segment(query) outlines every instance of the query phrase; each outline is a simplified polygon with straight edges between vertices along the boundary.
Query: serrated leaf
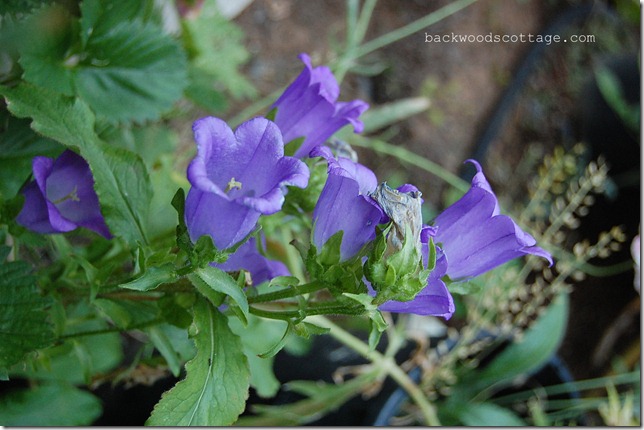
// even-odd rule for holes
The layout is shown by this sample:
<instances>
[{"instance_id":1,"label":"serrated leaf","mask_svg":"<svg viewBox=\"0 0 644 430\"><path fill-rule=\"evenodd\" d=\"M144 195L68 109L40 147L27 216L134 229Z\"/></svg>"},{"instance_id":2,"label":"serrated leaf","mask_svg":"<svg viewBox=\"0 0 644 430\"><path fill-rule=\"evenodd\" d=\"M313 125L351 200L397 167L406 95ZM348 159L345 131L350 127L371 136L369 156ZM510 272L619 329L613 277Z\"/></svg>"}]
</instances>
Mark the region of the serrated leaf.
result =
<instances>
[{"instance_id":1,"label":"serrated leaf","mask_svg":"<svg viewBox=\"0 0 644 430\"><path fill-rule=\"evenodd\" d=\"M94 420L99 417L102 411L101 401L89 392L65 383L47 383L28 389L21 389L8 392L0 398L0 422L6 426L26 426L33 427L56 426L82 426L91 425Z\"/></svg>"},{"instance_id":2,"label":"serrated leaf","mask_svg":"<svg viewBox=\"0 0 644 430\"><path fill-rule=\"evenodd\" d=\"M81 154L89 164L95 180L95 189L99 198L103 214L112 234L122 238L132 245L138 242L147 243L146 233L142 221L146 218L152 194L147 170L140 157L126 150L114 148L101 141L94 132L94 115L86 104L80 100L63 96L29 84L23 84L13 88L0 87L0 93L6 97L9 110L18 117L23 118L29 117L33 119L31 127L38 132L61 143L67 147L80 149Z\"/></svg>"},{"instance_id":3,"label":"serrated leaf","mask_svg":"<svg viewBox=\"0 0 644 430\"><path fill-rule=\"evenodd\" d=\"M20 261L1 263L0 268L0 368L6 368L20 361L26 353L48 346L53 340L53 330L47 319L47 314L44 309L48 301L41 297L35 285L35 277L31 275L31 269L27 263Z\"/></svg>"},{"instance_id":4,"label":"serrated leaf","mask_svg":"<svg viewBox=\"0 0 644 430\"><path fill-rule=\"evenodd\" d=\"M90 36L102 35L118 24L124 21L129 21L137 19L144 19L153 6L153 0L142 0L134 2L130 0L83 0L80 5L81 19L80 18L81 36L83 43L86 43Z\"/></svg>"},{"instance_id":5,"label":"serrated leaf","mask_svg":"<svg viewBox=\"0 0 644 430\"><path fill-rule=\"evenodd\" d=\"M0 2L0 15L15 15L19 16L27 13L38 7L42 6L44 0L5 0L2 2Z\"/></svg>"},{"instance_id":6,"label":"serrated leaf","mask_svg":"<svg viewBox=\"0 0 644 430\"><path fill-rule=\"evenodd\" d=\"M95 112L114 122L155 120L162 113L170 109L173 103L179 99L187 82L187 64L185 55L179 44L154 24L137 21L125 21L113 27L107 32L89 37L85 49L88 58L77 66L75 72L75 83L78 93L92 108Z\"/></svg>"},{"instance_id":7,"label":"serrated leaf","mask_svg":"<svg viewBox=\"0 0 644 430\"><path fill-rule=\"evenodd\" d=\"M139 277L126 283L119 285L119 287L139 291L148 291L157 287L162 284L176 281L179 277L172 263L166 263L159 266L154 266L148 267L144 273Z\"/></svg>"},{"instance_id":8,"label":"serrated leaf","mask_svg":"<svg viewBox=\"0 0 644 430\"><path fill-rule=\"evenodd\" d=\"M199 300L194 307L195 344L197 349L196 357L186 364L186 378L163 395L146 424L153 426L225 426L234 423L245 407L245 402L248 396L250 374L247 361L242 351L241 341L228 327L227 318L206 300Z\"/></svg>"},{"instance_id":9,"label":"serrated leaf","mask_svg":"<svg viewBox=\"0 0 644 430\"><path fill-rule=\"evenodd\" d=\"M54 3L39 9L20 24L18 30L20 58L19 62L24 71L23 79L32 83L69 96L74 94L73 72L67 63L67 56L76 37L75 32L77 21L66 8Z\"/></svg>"},{"instance_id":10,"label":"serrated leaf","mask_svg":"<svg viewBox=\"0 0 644 430\"><path fill-rule=\"evenodd\" d=\"M210 266L206 266L195 271L194 275L198 276L205 283L213 290L230 296L237 304L247 319L249 315L249 307L247 298L244 292L231 276L216 267Z\"/></svg>"}]
</instances>

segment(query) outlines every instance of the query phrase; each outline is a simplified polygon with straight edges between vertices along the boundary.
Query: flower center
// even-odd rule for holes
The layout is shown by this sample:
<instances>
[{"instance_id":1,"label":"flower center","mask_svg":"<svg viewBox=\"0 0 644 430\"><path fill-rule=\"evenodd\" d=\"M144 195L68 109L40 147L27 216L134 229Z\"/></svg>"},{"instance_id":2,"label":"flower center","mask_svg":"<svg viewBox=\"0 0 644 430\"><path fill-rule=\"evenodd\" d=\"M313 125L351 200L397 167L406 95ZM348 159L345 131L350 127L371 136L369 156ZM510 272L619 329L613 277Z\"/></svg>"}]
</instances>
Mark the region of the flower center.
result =
<instances>
[{"instance_id":1,"label":"flower center","mask_svg":"<svg viewBox=\"0 0 644 430\"><path fill-rule=\"evenodd\" d=\"M68 194L57 200L53 201L54 206L55 205L59 204L68 200L71 200L75 202L79 202L80 200L77 193L77 186L74 186L73 190Z\"/></svg>"},{"instance_id":2,"label":"flower center","mask_svg":"<svg viewBox=\"0 0 644 430\"><path fill-rule=\"evenodd\" d=\"M234 189L238 189L241 190L242 188L242 183L238 181L237 182L233 176L230 181L229 181L225 190L223 191L226 193L227 193Z\"/></svg>"}]
</instances>

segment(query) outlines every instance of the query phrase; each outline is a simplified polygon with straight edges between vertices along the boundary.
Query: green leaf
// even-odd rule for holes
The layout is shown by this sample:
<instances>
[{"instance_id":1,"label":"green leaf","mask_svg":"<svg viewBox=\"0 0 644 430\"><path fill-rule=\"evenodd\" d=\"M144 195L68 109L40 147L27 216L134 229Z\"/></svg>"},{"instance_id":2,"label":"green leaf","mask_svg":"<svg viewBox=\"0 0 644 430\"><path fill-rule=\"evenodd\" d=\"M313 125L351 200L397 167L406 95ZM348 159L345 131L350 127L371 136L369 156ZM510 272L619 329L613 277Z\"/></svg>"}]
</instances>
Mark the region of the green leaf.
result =
<instances>
[{"instance_id":1,"label":"green leaf","mask_svg":"<svg viewBox=\"0 0 644 430\"><path fill-rule=\"evenodd\" d=\"M137 19L144 19L149 13L153 5L153 0L143 0L134 2L129 0L83 0L80 5L81 17L80 23L81 27L81 36L83 43L87 43L88 39L92 36L102 35L108 32L112 28L124 21L131 21Z\"/></svg>"},{"instance_id":2,"label":"green leaf","mask_svg":"<svg viewBox=\"0 0 644 430\"><path fill-rule=\"evenodd\" d=\"M143 301L121 300L102 298L98 298L92 303L118 327L124 329L136 328L142 325L146 325L158 318L159 310L156 303L152 303Z\"/></svg>"},{"instance_id":3,"label":"green leaf","mask_svg":"<svg viewBox=\"0 0 644 430\"><path fill-rule=\"evenodd\" d=\"M356 377L347 382L338 385L330 383L307 381L290 381L287 387L292 390L309 396L308 398L289 404L276 406L262 405L254 405L251 409L259 415L240 418L236 425L241 426L255 426L259 427L278 426L293 426L302 425L313 421L338 408L363 390L378 378L378 372L369 372Z\"/></svg>"},{"instance_id":4,"label":"green leaf","mask_svg":"<svg viewBox=\"0 0 644 430\"><path fill-rule=\"evenodd\" d=\"M172 373L176 377L180 376L181 366L180 356L174 348L171 340L160 327L154 326L147 329L148 334L155 348L159 351L166 361Z\"/></svg>"},{"instance_id":5,"label":"green leaf","mask_svg":"<svg viewBox=\"0 0 644 430\"><path fill-rule=\"evenodd\" d=\"M481 403L475 403L471 402L462 404L462 408L454 412L460 419L465 426L485 427L490 426L498 427L503 426L525 426L528 424L522 420L512 411L494 404L485 402Z\"/></svg>"},{"instance_id":6,"label":"green leaf","mask_svg":"<svg viewBox=\"0 0 644 430\"><path fill-rule=\"evenodd\" d=\"M65 383L47 383L28 389L20 389L8 392L0 398L0 422L6 426L25 426L34 427L57 426L86 426L91 425L93 421L99 417L102 411L101 401L89 392Z\"/></svg>"},{"instance_id":7,"label":"green leaf","mask_svg":"<svg viewBox=\"0 0 644 430\"><path fill-rule=\"evenodd\" d=\"M8 110L20 118L33 118L31 126L34 130L69 147L82 148L89 144L96 144L94 129L95 116L86 104L80 100L63 96L47 89L25 83L12 88L0 86L0 93L6 97Z\"/></svg>"},{"instance_id":8,"label":"green leaf","mask_svg":"<svg viewBox=\"0 0 644 430\"><path fill-rule=\"evenodd\" d=\"M103 332L110 327L105 321L96 317L95 308L85 301L74 304L67 304L63 318L67 325L59 336L60 341L48 348L39 350L37 354L30 354L25 362L13 366L10 370L11 375L30 379L66 381L75 384L86 383L85 376L100 373L107 373L120 363L123 357L121 339L117 332ZM53 308L60 307L58 302L54 302Z\"/></svg>"},{"instance_id":9,"label":"green leaf","mask_svg":"<svg viewBox=\"0 0 644 430\"><path fill-rule=\"evenodd\" d=\"M415 97L398 100L381 105L377 107L371 108L361 117L364 123L364 134L370 133L425 111L430 107L430 100L425 97Z\"/></svg>"},{"instance_id":10,"label":"green leaf","mask_svg":"<svg viewBox=\"0 0 644 430\"><path fill-rule=\"evenodd\" d=\"M159 266L154 266L148 267L144 273L139 277L129 282L119 285L119 287L139 291L146 291L157 288L158 286L162 284L176 281L179 277L172 263L166 263Z\"/></svg>"},{"instance_id":11,"label":"green leaf","mask_svg":"<svg viewBox=\"0 0 644 430\"><path fill-rule=\"evenodd\" d=\"M23 184L32 172L32 158L37 155L54 157L61 153L64 148L55 142L37 135L29 126L29 121L18 119L5 111L0 111L0 121L3 125L0 129L2 136L0 140L0 198L10 198L16 195Z\"/></svg>"},{"instance_id":12,"label":"green leaf","mask_svg":"<svg viewBox=\"0 0 644 430\"><path fill-rule=\"evenodd\" d=\"M499 389L508 384L518 376L529 374L541 368L556 351L562 341L565 331L568 315L568 296L563 292L550 305L547 310L524 335L521 341L510 344L488 365L482 369L476 371L468 381L472 390L493 389Z\"/></svg>"},{"instance_id":13,"label":"green leaf","mask_svg":"<svg viewBox=\"0 0 644 430\"><path fill-rule=\"evenodd\" d=\"M203 282L213 290L224 294L232 298L240 308L247 321L249 314L249 307L247 298L244 292L234 279L220 269L212 266L206 266L195 271L194 275L201 279Z\"/></svg>"},{"instance_id":14,"label":"green leaf","mask_svg":"<svg viewBox=\"0 0 644 430\"><path fill-rule=\"evenodd\" d=\"M251 315L246 327L237 319L231 318L229 322L232 331L240 337L243 345L243 349L249 363L251 374L250 385L256 390L258 395L265 398L270 398L274 396L280 388L280 384L274 374L273 369L274 357L268 357L262 358L260 355L279 342L284 332L287 323L283 321L264 319Z\"/></svg>"},{"instance_id":15,"label":"green leaf","mask_svg":"<svg viewBox=\"0 0 644 430\"><path fill-rule=\"evenodd\" d=\"M186 378L163 395L146 424L152 426L230 426L244 410L248 392L250 375L246 358L242 351L241 341L228 327L227 318L206 300L200 300L194 306L194 339L197 351L195 358L186 364Z\"/></svg>"},{"instance_id":16,"label":"green leaf","mask_svg":"<svg viewBox=\"0 0 644 430\"><path fill-rule=\"evenodd\" d=\"M74 95L73 73L68 64L70 47L74 45L75 31L77 27L77 19L73 17L67 9L57 4L51 4L38 10L21 23L18 30L20 58L19 62L24 70L23 79L32 83L66 95Z\"/></svg>"},{"instance_id":17,"label":"green leaf","mask_svg":"<svg viewBox=\"0 0 644 430\"><path fill-rule=\"evenodd\" d=\"M111 147L98 139L94 131L94 115L86 104L80 100L62 96L42 88L27 84L23 84L13 88L0 87L0 93L6 97L9 110L19 118L31 117L33 120L31 125L34 130L71 148L79 148L82 155L89 164L95 180L95 188L101 204L102 212L113 235L124 239L132 245L147 242L146 234L142 220L146 219L152 193L147 170L140 157L128 151Z\"/></svg>"},{"instance_id":18,"label":"green leaf","mask_svg":"<svg viewBox=\"0 0 644 430\"><path fill-rule=\"evenodd\" d=\"M640 119L640 111L641 109L639 104L629 104L626 98L621 84L618 78L612 71L605 67L601 67L595 70L595 77L598 88L605 101L618 116L627 127L634 131L639 131Z\"/></svg>"},{"instance_id":19,"label":"green leaf","mask_svg":"<svg viewBox=\"0 0 644 430\"><path fill-rule=\"evenodd\" d=\"M21 261L1 263L0 268L0 368L6 368L20 361L26 353L48 346L53 340L53 329L47 320L47 314L44 309L50 302L41 297L35 285L35 279L28 264Z\"/></svg>"},{"instance_id":20,"label":"green leaf","mask_svg":"<svg viewBox=\"0 0 644 430\"><path fill-rule=\"evenodd\" d=\"M155 120L163 112L171 108L172 104L180 98L187 81L187 66L185 54L177 42L163 32L161 28L151 23L143 23L139 21L126 21L114 26L104 33L90 36L85 47L86 58L76 67L75 82L78 93L92 108L95 112L114 122Z\"/></svg>"},{"instance_id":21,"label":"green leaf","mask_svg":"<svg viewBox=\"0 0 644 430\"><path fill-rule=\"evenodd\" d=\"M195 85L204 81L204 74L208 74L217 86L226 89L234 98L255 96L256 91L252 85L238 69L245 63L250 56L244 45L244 33L242 29L222 16L216 0L206 0L202 5L198 16L187 18L182 21L183 27L183 38L186 49L190 57L190 64L194 69L192 75L197 78Z\"/></svg>"}]
</instances>

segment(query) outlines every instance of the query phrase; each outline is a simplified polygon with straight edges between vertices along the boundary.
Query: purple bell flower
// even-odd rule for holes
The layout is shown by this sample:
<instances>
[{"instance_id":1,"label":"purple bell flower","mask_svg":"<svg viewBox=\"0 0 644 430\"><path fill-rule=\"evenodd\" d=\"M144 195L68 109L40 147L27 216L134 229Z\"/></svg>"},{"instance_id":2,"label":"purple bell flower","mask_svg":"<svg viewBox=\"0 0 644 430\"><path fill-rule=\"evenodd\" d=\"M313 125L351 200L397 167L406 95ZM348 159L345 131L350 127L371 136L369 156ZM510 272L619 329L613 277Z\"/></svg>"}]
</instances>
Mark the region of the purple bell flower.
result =
<instances>
[{"instance_id":1,"label":"purple bell flower","mask_svg":"<svg viewBox=\"0 0 644 430\"><path fill-rule=\"evenodd\" d=\"M326 159L328 164L328 177L313 213L314 226L313 231L313 243L319 251L329 238L341 230L344 232L340 251L340 260L344 261L356 255L365 244L375 239L375 227L381 220L384 214L377 204L367 195L377 188L377 180L375 174L367 167L343 157L335 158L329 148L321 146L311 151L311 157L319 156Z\"/></svg>"},{"instance_id":2,"label":"purple bell flower","mask_svg":"<svg viewBox=\"0 0 644 430\"><path fill-rule=\"evenodd\" d=\"M25 203L16 220L21 225L33 231L40 233L62 233L71 231L79 227L83 227L92 230L109 239L112 237L101 213L99 201L93 187L94 181L89 165L81 156L70 150L66 150L56 159L40 156L34 157L32 164L34 179L24 189Z\"/></svg>"},{"instance_id":3,"label":"purple bell flower","mask_svg":"<svg viewBox=\"0 0 644 430\"><path fill-rule=\"evenodd\" d=\"M448 273L448 262L444 252L440 247L436 246L436 263L427 280L427 286L417 294L413 300L405 302L391 300L379 306L379 309L384 311L402 313L412 313L427 316L427 315L444 317L447 320L451 318L455 310L454 301L445 284L441 278ZM436 229L426 225L421 232L421 252L423 260L423 265L426 269L428 263L429 247L429 238L436 234Z\"/></svg>"},{"instance_id":4,"label":"purple bell flower","mask_svg":"<svg viewBox=\"0 0 644 430\"><path fill-rule=\"evenodd\" d=\"M261 254L257 246L257 240L253 237L237 249L235 253L231 254L226 262L220 264L212 263L211 265L219 268L224 271L231 272L238 271L243 269L249 272L252 278L253 284L257 285L263 282L268 281L278 276L289 276L290 274L287 268L282 262L274 260L270 260ZM265 248L264 238L262 236L262 247Z\"/></svg>"},{"instance_id":5,"label":"purple bell flower","mask_svg":"<svg viewBox=\"0 0 644 430\"><path fill-rule=\"evenodd\" d=\"M312 67L310 58L307 54L303 53L298 56L306 66L303 71L272 106L277 108L275 123L281 128L286 143L301 137L305 138L300 147L295 153L295 157L302 158L309 156L309 152L315 147L323 144L334 133L347 124L351 124L357 134L363 130L363 123L357 118L368 108L368 104L360 100L354 100L350 102L337 102L340 90L336 80L329 68L325 66Z\"/></svg>"},{"instance_id":6,"label":"purple bell flower","mask_svg":"<svg viewBox=\"0 0 644 430\"><path fill-rule=\"evenodd\" d=\"M438 228L435 239L436 243L440 243L449 261L448 274L451 279L456 281L475 277L513 259L528 254L536 255L547 259L552 266L553 260L549 253L536 245L536 240L529 234L525 232L508 216L500 214L498 201L482 171L480 164L474 160L467 160L475 165L477 172L473 178L470 190L459 200L442 212L435 220L434 225Z\"/></svg>"},{"instance_id":7,"label":"purple bell flower","mask_svg":"<svg viewBox=\"0 0 644 430\"><path fill-rule=\"evenodd\" d=\"M303 162L295 158L284 156L284 145L279 128L272 122L263 118L255 118L240 125L234 133L223 120L207 116L195 122L193 127L197 148L197 154L188 167L187 176L192 185L186 199L185 210L185 220L191 240L195 243L201 235L209 235L218 249L226 249L237 243L252 231L261 215L272 214L280 210L284 201L285 185L291 185L303 188L308 184L309 170Z\"/></svg>"},{"instance_id":8,"label":"purple bell flower","mask_svg":"<svg viewBox=\"0 0 644 430\"><path fill-rule=\"evenodd\" d=\"M470 190L459 200L445 210L436 218L434 227L425 227L421 233L423 260L427 259L429 237L434 237L434 241L441 245L436 246L437 257L436 266L428 278L428 284L413 300L406 302L389 301L378 307L382 310L388 311L442 316L449 320L455 309L452 298L441 278L446 275L453 281L460 281L475 277L509 261L527 254L532 254L545 258L552 265L552 258L549 253L536 245L536 241L532 236L525 232L508 216L500 214L498 201L482 171L480 164L474 160L467 160L475 165L477 172L473 179Z\"/></svg>"}]
</instances>

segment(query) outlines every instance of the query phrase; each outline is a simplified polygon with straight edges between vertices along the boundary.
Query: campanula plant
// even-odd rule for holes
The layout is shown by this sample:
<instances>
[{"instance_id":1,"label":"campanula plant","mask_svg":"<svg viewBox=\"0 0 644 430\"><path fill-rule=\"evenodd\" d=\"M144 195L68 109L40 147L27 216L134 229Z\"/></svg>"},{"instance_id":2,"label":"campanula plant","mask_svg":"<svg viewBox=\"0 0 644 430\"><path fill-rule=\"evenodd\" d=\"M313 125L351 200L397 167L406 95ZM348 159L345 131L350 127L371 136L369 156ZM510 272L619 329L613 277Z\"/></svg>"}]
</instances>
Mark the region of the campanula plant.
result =
<instances>
[{"instance_id":1,"label":"campanula plant","mask_svg":"<svg viewBox=\"0 0 644 430\"><path fill-rule=\"evenodd\" d=\"M340 86L364 37L369 10L354 25L346 52L333 64L317 66L307 53L298 54L304 67L279 96L273 96L257 111L231 121L217 100L249 94L250 83L235 69L242 62L212 49L216 42L246 53L230 22L211 12L216 2L183 2L160 13L157 2L132 3L126 7L110 0L85 0L73 9L59 3L21 11L9 21L12 42L0 56L9 66L0 69L0 92L5 100L1 143L20 162L2 167L15 176L14 187L0 182L0 380L26 379L30 384L15 395L0 395L0 423L23 425L89 425L100 421L102 405L95 387L175 378L145 419L150 426L304 424L358 395L374 394L389 376L410 396L424 424L441 424L436 406L469 368L447 375L431 360L441 355L422 340L404 365L394 360L411 337L405 325L417 316L443 327L447 320L471 336L465 282L481 282L499 272L512 275L515 267L552 267L554 260L538 229L502 212L479 161L470 184L464 182L461 199L429 218L424 197L437 195L439 187L425 183L393 185L398 179L379 174L351 148L354 142L378 142L376 138L355 136L415 113L372 107L364 100L341 101ZM343 384L291 385L309 398L292 405L254 407L246 404L251 392L269 400L282 388L271 367L284 349L302 352L313 336L328 334L369 361L364 366L341 370L352 376ZM45 423L28 409L34 404L47 405L53 398L80 407L43 413L52 419ZM461 351L448 356L450 366L471 355ZM424 372L419 383L406 372L413 367ZM453 13L467 2L460 0L443 11ZM349 323L367 342L340 326ZM378 342L384 333L388 341L383 353ZM481 292L494 291L495 285L481 285Z\"/></svg>"}]
</instances>

